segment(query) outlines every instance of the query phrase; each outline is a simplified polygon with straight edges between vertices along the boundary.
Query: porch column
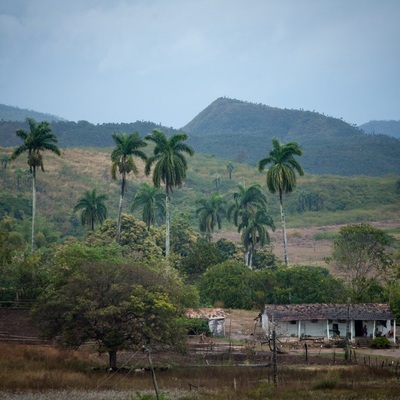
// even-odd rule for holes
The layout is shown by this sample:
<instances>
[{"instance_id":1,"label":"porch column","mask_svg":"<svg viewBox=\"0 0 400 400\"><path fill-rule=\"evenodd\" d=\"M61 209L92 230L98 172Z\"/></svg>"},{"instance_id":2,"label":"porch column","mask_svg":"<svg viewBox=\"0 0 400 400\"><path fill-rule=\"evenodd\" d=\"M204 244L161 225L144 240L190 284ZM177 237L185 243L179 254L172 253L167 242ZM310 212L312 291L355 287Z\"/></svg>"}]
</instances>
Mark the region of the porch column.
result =
<instances>
[{"instance_id":1,"label":"porch column","mask_svg":"<svg viewBox=\"0 0 400 400\"><path fill-rule=\"evenodd\" d=\"M376 324L376 322L374 319L373 324L373 333L372 338L375 339Z\"/></svg>"},{"instance_id":2,"label":"porch column","mask_svg":"<svg viewBox=\"0 0 400 400\"><path fill-rule=\"evenodd\" d=\"M299 321L301 320L297 321L298 334L298 338L300 341L301 335L301 321Z\"/></svg>"},{"instance_id":3,"label":"porch column","mask_svg":"<svg viewBox=\"0 0 400 400\"><path fill-rule=\"evenodd\" d=\"M354 322L352 319L350 322L350 341L352 342L354 339Z\"/></svg>"},{"instance_id":4,"label":"porch column","mask_svg":"<svg viewBox=\"0 0 400 400\"><path fill-rule=\"evenodd\" d=\"M326 320L326 324L327 338L329 342L330 339L329 324L329 320Z\"/></svg>"},{"instance_id":5,"label":"porch column","mask_svg":"<svg viewBox=\"0 0 400 400\"><path fill-rule=\"evenodd\" d=\"M393 343L396 344L396 319L394 320L393 333Z\"/></svg>"}]
</instances>

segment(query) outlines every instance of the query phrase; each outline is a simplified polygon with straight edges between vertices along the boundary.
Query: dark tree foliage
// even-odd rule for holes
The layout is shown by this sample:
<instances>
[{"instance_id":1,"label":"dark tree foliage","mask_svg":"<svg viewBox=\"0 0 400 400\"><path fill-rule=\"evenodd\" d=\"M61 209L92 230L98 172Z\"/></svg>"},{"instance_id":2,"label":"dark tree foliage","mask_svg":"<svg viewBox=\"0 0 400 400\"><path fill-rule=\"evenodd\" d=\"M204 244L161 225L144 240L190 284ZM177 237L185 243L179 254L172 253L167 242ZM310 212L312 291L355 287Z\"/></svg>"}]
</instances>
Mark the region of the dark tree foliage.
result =
<instances>
[{"instance_id":1,"label":"dark tree foliage","mask_svg":"<svg viewBox=\"0 0 400 400\"><path fill-rule=\"evenodd\" d=\"M340 229L338 238L334 242L331 261L336 267L347 283L349 287L351 299L356 302L370 301L379 286L379 282L383 282L387 275L393 264L390 247L393 241L392 237L383 231L368 224L353 224L345 226Z\"/></svg>"},{"instance_id":2,"label":"dark tree foliage","mask_svg":"<svg viewBox=\"0 0 400 400\"><path fill-rule=\"evenodd\" d=\"M202 304L211 306L218 305L229 308L246 309L250 309L253 304L253 294L250 286L252 271L242 263L234 260L229 260L222 263L210 267L202 276L198 285Z\"/></svg>"},{"instance_id":3,"label":"dark tree foliage","mask_svg":"<svg viewBox=\"0 0 400 400\"><path fill-rule=\"evenodd\" d=\"M115 262L83 262L75 269L58 268L52 282L33 309L33 318L45 338L52 339L57 338L59 344L68 347L78 347L90 340L97 343L98 350L109 353L110 368L114 369L117 365L117 351L127 348L136 348L154 346L181 348L184 342L184 330L178 319L184 312L173 291L177 286L172 279L144 266L122 264Z\"/></svg>"},{"instance_id":4,"label":"dark tree foliage","mask_svg":"<svg viewBox=\"0 0 400 400\"><path fill-rule=\"evenodd\" d=\"M220 263L226 260L225 256L220 252L215 244L202 240L198 240L197 242L191 245L187 252L186 256L182 258L179 264L178 270L183 273L189 283L195 283L207 269L209 267Z\"/></svg>"},{"instance_id":5,"label":"dark tree foliage","mask_svg":"<svg viewBox=\"0 0 400 400\"><path fill-rule=\"evenodd\" d=\"M246 309L261 308L265 303L274 304L327 303L339 303L347 300L347 289L342 281L330 275L327 269L320 267L303 266L285 267L275 267L271 269L251 270L243 264L235 261L227 261L218 265L209 268L201 278L199 284L200 297L203 304L209 304L222 303L225 307Z\"/></svg>"},{"instance_id":6,"label":"dark tree foliage","mask_svg":"<svg viewBox=\"0 0 400 400\"><path fill-rule=\"evenodd\" d=\"M278 268L273 273L275 280L275 286L271 293L267 293L267 302L279 304L323 303L340 303L346 301L347 291L343 282L339 279L332 276L327 269L321 267L303 266L294 266L287 268Z\"/></svg>"}]
</instances>

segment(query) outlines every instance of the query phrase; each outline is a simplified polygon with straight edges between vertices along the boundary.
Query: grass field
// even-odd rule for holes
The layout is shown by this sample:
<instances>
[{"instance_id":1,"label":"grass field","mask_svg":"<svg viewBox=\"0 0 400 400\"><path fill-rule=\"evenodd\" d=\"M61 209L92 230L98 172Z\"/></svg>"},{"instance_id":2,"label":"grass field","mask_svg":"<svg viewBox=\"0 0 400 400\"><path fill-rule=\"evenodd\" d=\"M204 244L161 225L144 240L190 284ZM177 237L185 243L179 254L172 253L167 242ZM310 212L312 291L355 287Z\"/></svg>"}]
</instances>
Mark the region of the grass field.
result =
<instances>
[{"instance_id":1,"label":"grass field","mask_svg":"<svg viewBox=\"0 0 400 400\"><path fill-rule=\"evenodd\" d=\"M380 352L373 356L360 353L350 362L344 360L343 349L324 350L315 348L310 351L306 361L302 349L278 356L278 383L274 385L273 370L270 364L272 354L246 349L239 360L223 356L191 357L185 359L184 363L169 363L167 368L159 368L159 355L153 354L159 399L201 399L251 399L256 400L273 399L397 399L400 388L400 371L398 357L389 357ZM147 400L156 399L152 374L148 371L140 369L139 366L148 365L141 355L124 364L124 370L114 373L108 373L101 358L87 348L76 351L67 351L48 346L38 346L10 344L2 342L0 346L0 400L11 400L107 400ZM260 367L252 366L253 360L264 365Z\"/></svg>"}]
</instances>

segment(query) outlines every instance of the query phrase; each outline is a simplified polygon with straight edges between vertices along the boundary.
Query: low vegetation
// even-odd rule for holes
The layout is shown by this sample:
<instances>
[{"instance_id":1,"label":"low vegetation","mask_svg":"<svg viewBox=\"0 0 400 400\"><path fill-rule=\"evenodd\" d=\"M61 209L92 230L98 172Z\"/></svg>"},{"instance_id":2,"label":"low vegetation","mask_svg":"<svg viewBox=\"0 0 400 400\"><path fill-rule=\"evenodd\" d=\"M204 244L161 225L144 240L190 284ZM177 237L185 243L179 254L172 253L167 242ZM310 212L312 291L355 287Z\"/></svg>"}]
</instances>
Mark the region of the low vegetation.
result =
<instances>
[{"instance_id":1,"label":"low vegetation","mask_svg":"<svg viewBox=\"0 0 400 400\"><path fill-rule=\"evenodd\" d=\"M295 364L284 363L279 365L277 387L274 386L272 367L235 366L231 363L226 361L217 365L191 367L175 365L163 370L155 369L160 399L168 400L179 399L235 399L262 400L272 397L278 399L331 399L338 398L395 399L400 388L398 370L390 364L364 365L346 364L336 356L336 363L332 365L332 355L321 357L313 355L308 362L295 357ZM62 399L85 400L90 399L125 400L145 400L156 399L151 373L140 368L147 362L129 361L120 372L111 374L105 372L104 365L93 353L84 348L79 351L67 351L47 346L16 345L0 343L0 399L15 400L35 400Z\"/></svg>"}]
</instances>

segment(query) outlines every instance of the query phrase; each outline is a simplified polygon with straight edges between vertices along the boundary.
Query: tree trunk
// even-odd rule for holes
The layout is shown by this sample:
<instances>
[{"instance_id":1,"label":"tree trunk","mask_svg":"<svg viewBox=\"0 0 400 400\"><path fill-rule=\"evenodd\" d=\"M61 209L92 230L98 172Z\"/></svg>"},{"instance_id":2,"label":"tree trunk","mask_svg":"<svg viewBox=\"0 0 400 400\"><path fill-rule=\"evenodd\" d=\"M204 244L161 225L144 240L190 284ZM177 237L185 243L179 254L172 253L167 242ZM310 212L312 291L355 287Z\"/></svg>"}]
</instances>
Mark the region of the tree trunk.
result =
<instances>
[{"instance_id":1,"label":"tree trunk","mask_svg":"<svg viewBox=\"0 0 400 400\"><path fill-rule=\"evenodd\" d=\"M34 240L35 236L35 226L36 206L36 172L35 167L33 167L32 174L32 227L31 232L32 230L31 243L31 252L33 253L35 248L35 244Z\"/></svg>"},{"instance_id":2,"label":"tree trunk","mask_svg":"<svg viewBox=\"0 0 400 400\"><path fill-rule=\"evenodd\" d=\"M253 261L254 248L252 245L249 251L249 257L248 266L251 270L253 265L253 263L252 265Z\"/></svg>"},{"instance_id":3,"label":"tree trunk","mask_svg":"<svg viewBox=\"0 0 400 400\"><path fill-rule=\"evenodd\" d=\"M118 212L117 225L117 243L120 243L121 229L121 225L122 207L123 198L122 193L120 196Z\"/></svg>"},{"instance_id":4,"label":"tree trunk","mask_svg":"<svg viewBox=\"0 0 400 400\"><path fill-rule=\"evenodd\" d=\"M117 243L120 243L121 229L122 206L126 182L126 177L124 172L122 175L121 191L118 211L117 228Z\"/></svg>"},{"instance_id":5,"label":"tree trunk","mask_svg":"<svg viewBox=\"0 0 400 400\"><path fill-rule=\"evenodd\" d=\"M285 217L283 209L283 202L282 195L280 192L280 204L281 220L283 236L284 254L284 258L286 267L287 267L289 263L288 254L288 248L286 230Z\"/></svg>"},{"instance_id":6,"label":"tree trunk","mask_svg":"<svg viewBox=\"0 0 400 400\"><path fill-rule=\"evenodd\" d=\"M114 350L110 351L109 352L109 370L112 371L117 369L117 352Z\"/></svg>"},{"instance_id":7,"label":"tree trunk","mask_svg":"<svg viewBox=\"0 0 400 400\"><path fill-rule=\"evenodd\" d=\"M166 248L165 250L166 258L168 261L170 250L170 198L168 194L166 196Z\"/></svg>"}]
</instances>

